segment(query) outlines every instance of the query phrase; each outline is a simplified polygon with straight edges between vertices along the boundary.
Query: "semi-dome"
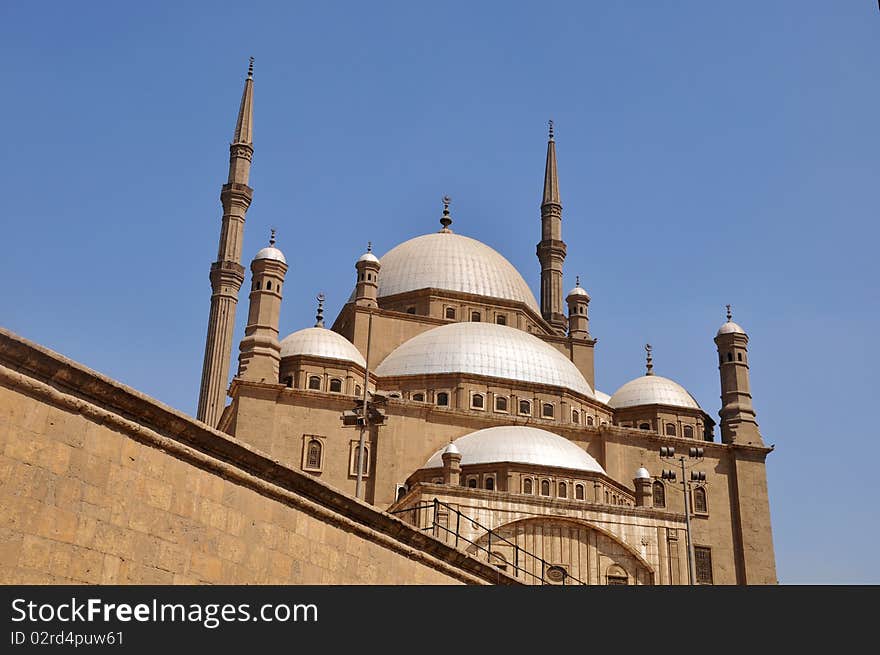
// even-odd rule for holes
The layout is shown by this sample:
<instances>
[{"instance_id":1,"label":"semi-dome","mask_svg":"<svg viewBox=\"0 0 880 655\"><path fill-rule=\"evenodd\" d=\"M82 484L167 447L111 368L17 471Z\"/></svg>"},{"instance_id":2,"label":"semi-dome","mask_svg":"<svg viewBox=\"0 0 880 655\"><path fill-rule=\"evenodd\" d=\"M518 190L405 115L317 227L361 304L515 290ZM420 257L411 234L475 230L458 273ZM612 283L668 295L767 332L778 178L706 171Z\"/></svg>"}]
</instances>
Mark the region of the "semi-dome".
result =
<instances>
[{"instance_id":1,"label":"semi-dome","mask_svg":"<svg viewBox=\"0 0 880 655\"><path fill-rule=\"evenodd\" d=\"M593 390L578 369L560 352L534 335L515 328L491 323L457 322L434 328L412 338L393 351L380 363L375 372L378 377L463 373L552 386L570 390L592 398Z\"/></svg>"},{"instance_id":2,"label":"semi-dome","mask_svg":"<svg viewBox=\"0 0 880 655\"><path fill-rule=\"evenodd\" d=\"M366 363L364 358L354 345L338 333L322 327L312 327L297 331L284 338L281 342L281 358L299 355L303 355L349 361L366 369Z\"/></svg>"},{"instance_id":3,"label":"semi-dome","mask_svg":"<svg viewBox=\"0 0 880 655\"><path fill-rule=\"evenodd\" d=\"M461 466L506 462L539 466L547 466L585 471L604 474L605 472L596 460L585 451L564 437L542 429L526 426L498 426L480 430L458 438L453 442L462 455ZM443 466L442 455L444 449L439 449L432 455L423 468L439 468Z\"/></svg>"},{"instance_id":4,"label":"semi-dome","mask_svg":"<svg viewBox=\"0 0 880 655\"><path fill-rule=\"evenodd\" d=\"M284 255L281 250L272 246L267 246L258 251L258 252L254 258L256 260L266 259L279 261L285 264L287 263Z\"/></svg>"},{"instance_id":5,"label":"semi-dome","mask_svg":"<svg viewBox=\"0 0 880 655\"><path fill-rule=\"evenodd\" d=\"M539 306L527 283L509 261L492 248L474 239L446 231L413 238L393 248L380 259L381 267L378 283L378 298L428 288L432 288L521 302L540 314Z\"/></svg>"},{"instance_id":6,"label":"semi-dome","mask_svg":"<svg viewBox=\"0 0 880 655\"><path fill-rule=\"evenodd\" d=\"M619 388L611 397L607 404L615 409L645 405L657 404L694 409L700 409L698 403L686 389L674 381L664 377L655 375L645 375L628 382Z\"/></svg>"},{"instance_id":7,"label":"semi-dome","mask_svg":"<svg viewBox=\"0 0 880 655\"><path fill-rule=\"evenodd\" d=\"M635 479L651 479L650 474L646 468L640 467L635 474Z\"/></svg>"},{"instance_id":8,"label":"semi-dome","mask_svg":"<svg viewBox=\"0 0 880 655\"><path fill-rule=\"evenodd\" d=\"M735 333L746 334L745 330L741 326L734 322L728 319L719 329L716 336L719 336L724 334Z\"/></svg>"}]
</instances>

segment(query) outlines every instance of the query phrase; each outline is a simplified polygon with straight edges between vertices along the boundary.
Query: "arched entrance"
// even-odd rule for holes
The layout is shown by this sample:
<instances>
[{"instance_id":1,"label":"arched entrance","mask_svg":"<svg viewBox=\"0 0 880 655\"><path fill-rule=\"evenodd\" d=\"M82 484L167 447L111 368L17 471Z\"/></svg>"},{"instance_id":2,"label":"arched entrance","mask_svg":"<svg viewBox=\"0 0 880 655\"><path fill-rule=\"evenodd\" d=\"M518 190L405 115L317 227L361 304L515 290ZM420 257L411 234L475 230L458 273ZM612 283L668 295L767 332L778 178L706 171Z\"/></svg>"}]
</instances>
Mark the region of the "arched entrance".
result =
<instances>
[{"instance_id":1,"label":"arched entrance","mask_svg":"<svg viewBox=\"0 0 880 655\"><path fill-rule=\"evenodd\" d=\"M467 551L529 584L627 584L632 585L654 584L653 569L637 552L611 534L583 521L558 517L536 517L511 522L481 536Z\"/></svg>"}]
</instances>

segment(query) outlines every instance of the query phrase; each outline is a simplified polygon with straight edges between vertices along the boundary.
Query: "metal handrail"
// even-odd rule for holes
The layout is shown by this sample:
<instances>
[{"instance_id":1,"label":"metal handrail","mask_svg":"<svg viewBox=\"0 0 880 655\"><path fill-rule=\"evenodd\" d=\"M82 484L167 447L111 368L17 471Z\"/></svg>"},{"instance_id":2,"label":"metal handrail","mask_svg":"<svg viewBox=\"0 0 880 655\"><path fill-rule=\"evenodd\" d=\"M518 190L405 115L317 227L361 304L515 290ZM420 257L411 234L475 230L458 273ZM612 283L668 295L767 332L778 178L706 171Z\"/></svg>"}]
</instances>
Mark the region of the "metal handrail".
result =
<instances>
[{"instance_id":1,"label":"metal handrail","mask_svg":"<svg viewBox=\"0 0 880 655\"><path fill-rule=\"evenodd\" d=\"M389 512L393 515L429 509L433 509L433 519L431 524L417 529L423 532L432 531L436 535L438 530L442 530L451 535L455 535L455 547L458 548L460 540L473 546L479 551L487 552L487 560L491 561L493 539L497 543L502 542L512 546L514 550L514 561L512 565L515 572L514 577L518 577L519 572L536 579L542 584L547 584L545 577L545 572L549 564L546 560L526 550L470 517L451 505L434 497L433 501L421 503L410 507ZM478 529L486 532L488 543L488 547L483 546L460 534L460 528L462 516ZM443 525L438 520L439 510L441 506L456 515L456 527L454 531ZM520 566L520 551L524 555L532 558L541 564L541 576L537 575ZM572 584L586 585L586 583L573 576L563 569L562 585Z\"/></svg>"}]
</instances>

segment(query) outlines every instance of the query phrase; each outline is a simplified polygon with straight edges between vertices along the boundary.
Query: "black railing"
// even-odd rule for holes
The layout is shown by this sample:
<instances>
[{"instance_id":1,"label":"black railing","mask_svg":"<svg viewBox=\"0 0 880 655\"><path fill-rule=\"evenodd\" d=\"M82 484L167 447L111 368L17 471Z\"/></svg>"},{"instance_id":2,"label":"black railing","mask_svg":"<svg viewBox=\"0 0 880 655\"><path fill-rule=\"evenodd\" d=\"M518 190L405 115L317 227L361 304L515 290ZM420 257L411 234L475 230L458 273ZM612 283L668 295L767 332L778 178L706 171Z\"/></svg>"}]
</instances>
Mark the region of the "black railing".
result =
<instances>
[{"instance_id":1,"label":"black railing","mask_svg":"<svg viewBox=\"0 0 880 655\"><path fill-rule=\"evenodd\" d=\"M389 513L396 515L412 513L412 523L415 527L425 524L420 530L424 532L431 531L436 538L445 533L454 538L454 548L459 548L461 541L476 548L477 552L485 552L489 563L492 564L492 548L494 543L497 549L501 543L513 548L514 561L512 563L502 558L497 551L495 555L514 569L514 577L529 576L542 584L555 583L563 585L586 585L586 583L569 574L563 567L556 566L522 548L494 531L482 525L456 508L436 498L432 501L421 503L407 508L396 510ZM471 540L461 533L462 518L469 522L476 530L481 531L486 538L486 546ZM441 507L455 515L455 529L453 530L439 520ZM520 564L536 563L541 571L539 576ZM552 580L548 582L548 571L558 571L561 575L560 581ZM432 518L429 525L427 520L429 515Z\"/></svg>"}]
</instances>

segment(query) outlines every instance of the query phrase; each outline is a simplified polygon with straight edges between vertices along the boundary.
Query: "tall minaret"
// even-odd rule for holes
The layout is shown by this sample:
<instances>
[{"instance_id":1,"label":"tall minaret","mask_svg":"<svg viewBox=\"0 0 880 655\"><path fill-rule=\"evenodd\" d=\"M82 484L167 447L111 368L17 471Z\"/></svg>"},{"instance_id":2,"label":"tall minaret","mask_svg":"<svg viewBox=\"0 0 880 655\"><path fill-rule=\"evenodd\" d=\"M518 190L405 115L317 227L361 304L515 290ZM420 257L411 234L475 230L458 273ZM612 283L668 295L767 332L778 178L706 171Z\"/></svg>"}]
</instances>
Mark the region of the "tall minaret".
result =
<instances>
[{"instance_id":1,"label":"tall minaret","mask_svg":"<svg viewBox=\"0 0 880 655\"><path fill-rule=\"evenodd\" d=\"M720 327L714 340L718 349L722 407L719 413L721 418L721 434L723 443L736 443L758 445L764 444L755 418L756 414L753 408L750 390L748 352L748 336L741 326L733 322L730 305L727 305L727 322Z\"/></svg>"},{"instance_id":2,"label":"tall minaret","mask_svg":"<svg viewBox=\"0 0 880 655\"><path fill-rule=\"evenodd\" d=\"M253 125L253 58L251 58L242 96L235 132L231 144L228 182L222 187L220 196L223 212L217 261L211 265L210 276L212 292L197 416L198 419L212 426L216 425L224 407L231 359L235 314L239 291L244 279L245 268L240 264L245 215L253 197L253 190L248 185L253 149L252 137Z\"/></svg>"},{"instance_id":3,"label":"tall minaret","mask_svg":"<svg viewBox=\"0 0 880 655\"><path fill-rule=\"evenodd\" d=\"M542 239L537 246L537 255L541 264L541 310L543 318L550 323L557 333L564 335L566 331L566 319L563 309L563 264L566 254L566 247L561 234L562 208L559 191L553 124L552 119L549 123L549 136L545 172L543 197L541 207Z\"/></svg>"}]
</instances>

